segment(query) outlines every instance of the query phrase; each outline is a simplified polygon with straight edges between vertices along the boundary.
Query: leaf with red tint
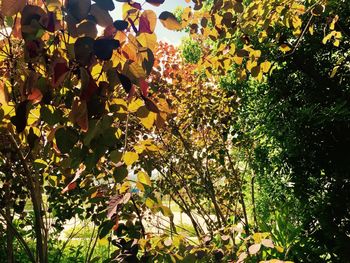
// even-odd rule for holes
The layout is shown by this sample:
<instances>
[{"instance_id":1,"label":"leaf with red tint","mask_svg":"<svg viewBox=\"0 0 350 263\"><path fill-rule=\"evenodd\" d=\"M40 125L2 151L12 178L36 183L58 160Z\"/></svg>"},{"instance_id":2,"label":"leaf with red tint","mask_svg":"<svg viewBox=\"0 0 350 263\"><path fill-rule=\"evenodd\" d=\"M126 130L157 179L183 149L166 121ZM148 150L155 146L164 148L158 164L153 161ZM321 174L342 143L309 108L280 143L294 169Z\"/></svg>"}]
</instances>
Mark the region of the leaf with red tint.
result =
<instances>
[{"instance_id":1,"label":"leaf with red tint","mask_svg":"<svg viewBox=\"0 0 350 263\"><path fill-rule=\"evenodd\" d=\"M53 71L53 86L57 86L61 84L65 78L66 75L69 71L69 69L66 62L63 58L61 58L54 62Z\"/></svg>"},{"instance_id":2,"label":"leaf with red tint","mask_svg":"<svg viewBox=\"0 0 350 263\"><path fill-rule=\"evenodd\" d=\"M141 92L144 97L148 97L149 90L149 86L148 82L147 82L143 79L141 79L139 83L140 89L141 87Z\"/></svg>"},{"instance_id":3,"label":"leaf with red tint","mask_svg":"<svg viewBox=\"0 0 350 263\"><path fill-rule=\"evenodd\" d=\"M146 16L142 14L139 20L139 32L142 33L147 33L151 34L153 33L150 26L150 22Z\"/></svg>"},{"instance_id":4,"label":"leaf with red tint","mask_svg":"<svg viewBox=\"0 0 350 263\"><path fill-rule=\"evenodd\" d=\"M146 0L146 2L155 6L159 6L165 2L165 0Z\"/></svg>"},{"instance_id":5,"label":"leaf with red tint","mask_svg":"<svg viewBox=\"0 0 350 263\"><path fill-rule=\"evenodd\" d=\"M108 26L104 29L103 36L106 38L112 38L110 39L114 38L115 34L116 36L117 30L114 25L115 24L113 24Z\"/></svg>"},{"instance_id":6,"label":"leaf with red tint","mask_svg":"<svg viewBox=\"0 0 350 263\"><path fill-rule=\"evenodd\" d=\"M113 226L113 230L116 231L117 231L117 230L119 226L119 219L117 216L115 220L115 225Z\"/></svg>"},{"instance_id":7,"label":"leaf with red tint","mask_svg":"<svg viewBox=\"0 0 350 263\"><path fill-rule=\"evenodd\" d=\"M135 84L134 86L133 84L127 98L129 102L130 103L136 92Z\"/></svg>"},{"instance_id":8,"label":"leaf with red tint","mask_svg":"<svg viewBox=\"0 0 350 263\"><path fill-rule=\"evenodd\" d=\"M143 9L142 8L141 4L136 2L132 3L130 3L128 4L135 8L139 10Z\"/></svg>"},{"instance_id":9,"label":"leaf with red tint","mask_svg":"<svg viewBox=\"0 0 350 263\"><path fill-rule=\"evenodd\" d=\"M42 92L37 88L32 88L32 89L29 95L28 96L28 100L32 102L32 104L34 104L38 103L42 100L43 96Z\"/></svg>"},{"instance_id":10,"label":"leaf with red tint","mask_svg":"<svg viewBox=\"0 0 350 263\"><path fill-rule=\"evenodd\" d=\"M39 42L37 40L33 40L31 41L27 41L25 44L25 49L30 58L34 58L38 56L39 56L41 50L40 47Z\"/></svg>"},{"instance_id":11,"label":"leaf with red tint","mask_svg":"<svg viewBox=\"0 0 350 263\"><path fill-rule=\"evenodd\" d=\"M7 105L9 100L9 93L7 87L2 80L1 82L0 80L0 104L5 105Z\"/></svg>"},{"instance_id":12,"label":"leaf with red tint","mask_svg":"<svg viewBox=\"0 0 350 263\"><path fill-rule=\"evenodd\" d=\"M85 166L81 165L81 166L76 173L74 178L73 179L61 192L63 194L69 191L74 190L77 186L77 182L76 182L77 180L85 170Z\"/></svg>"},{"instance_id":13,"label":"leaf with red tint","mask_svg":"<svg viewBox=\"0 0 350 263\"><path fill-rule=\"evenodd\" d=\"M87 87L84 88L80 96L81 100L84 100L89 101L94 94L100 89L90 74L89 77L89 81Z\"/></svg>"},{"instance_id":14,"label":"leaf with red tint","mask_svg":"<svg viewBox=\"0 0 350 263\"><path fill-rule=\"evenodd\" d=\"M88 130L88 114L87 105L86 101L80 101L77 99L75 99L72 105L72 110L69 116L70 120L74 123L77 123L83 132L87 132Z\"/></svg>"},{"instance_id":15,"label":"leaf with red tint","mask_svg":"<svg viewBox=\"0 0 350 263\"><path fill-rule=\"evenodd\" d=\"M129 201L131 197L131 193L129 192L122 195L120 195L118 194L114 196L109 200L107 213L107 217L110 219L116 214L120 205L125 204Z\"/></svg>"},{"instance_id":16,"label":"leaf with red tint","mask_svg":"<svg viewBox=\"0 0 350 263\"><path fill-rule=\"evenodd\" d=\"M174 14L170 12L166 11L163 11L159 16L159 18L164 27L170 30L178 30L182 29L182 27L181 25Z\"/></svg>"}]
</instances>

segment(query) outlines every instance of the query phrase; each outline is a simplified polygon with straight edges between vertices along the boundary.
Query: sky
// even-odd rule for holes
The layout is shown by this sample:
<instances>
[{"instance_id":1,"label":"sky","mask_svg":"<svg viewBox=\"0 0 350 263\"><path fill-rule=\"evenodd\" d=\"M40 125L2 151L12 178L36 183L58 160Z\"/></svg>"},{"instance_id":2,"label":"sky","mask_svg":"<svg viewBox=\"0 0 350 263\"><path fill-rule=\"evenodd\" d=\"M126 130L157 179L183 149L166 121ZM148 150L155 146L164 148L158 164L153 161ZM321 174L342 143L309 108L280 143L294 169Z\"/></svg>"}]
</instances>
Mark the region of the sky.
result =
<instances>
[{"instance_id":1,"label":"sky","mask_svg":"<svg viewBox=\"0 0 350 263\"><path fill-rule=\"evenodd\" d=\"M158 21L155 32L157 36L159 41L165 41L177 46L181 43L181 39L187 34L182 32L171 31L163 27L163 25ZM163 4L158 7L156 7L147 3L144 4L143 7L144 10L150 9L154 11L159 16L161 12L166 11L172 12L179 6L184 7L191 6L184 0L166 0ZM123 3L119 3L114 1L116 8L111 13L114 20L121 19L122 15L122 9L121 7ZM143 1L138 1L141 3Z\"/></svg>"}]
</instances>

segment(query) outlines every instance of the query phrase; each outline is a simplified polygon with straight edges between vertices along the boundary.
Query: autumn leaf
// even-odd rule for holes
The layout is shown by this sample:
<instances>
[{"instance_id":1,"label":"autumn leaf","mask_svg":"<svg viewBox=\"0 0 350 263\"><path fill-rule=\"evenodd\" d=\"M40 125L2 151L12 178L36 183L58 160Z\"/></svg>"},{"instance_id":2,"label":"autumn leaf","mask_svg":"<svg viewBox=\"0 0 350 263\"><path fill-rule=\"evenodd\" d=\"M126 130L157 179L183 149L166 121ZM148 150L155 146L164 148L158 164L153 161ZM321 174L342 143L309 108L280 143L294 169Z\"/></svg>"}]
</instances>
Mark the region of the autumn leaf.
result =
<instances>
[{"instance_id":1,"label":"autumn leaf","mask_svg":"<svg viewBox=\"0 0 350 263\"><path fill-rule=\"evenodd\" d=\"M30 94L29 94L27 99L33 103L31 104L35 104L38 103L42 100L43 96L42 91L41 93L40 89L36 88L32 88L30 92Z\"/></svg>"},{"instance_id":2,"label":"autumn leaf","mask_svg":"<svg viewBox=\"0 0 350 263\"><path fill-rule=\"evenodd\" d=\"M9 100L9 96L7 87L4 82L0 80L0 103L3 105L7 105Z\"/></svg>"},{"instance_id":3,"label":"autumn leaf","mask_svg":"<svg viewBox=\"0 0 350 263\"><path fill-rule=\"evenodd\" d=\"M261 248L261 244L254 244L252 245L248 248L249 254L254 255L259 252L260 248Z\"/></svg>"},{"instance_id":4,"label":"autumn leaf","mask_svg":"<svg viewBox=\"0 0 350 263\"><path fill-rule=\"evenodd\" d=\"M129 94L132 88L132 84L130 80L127 76L123 75L124 74L117 73L121 84L125 91L125 92Z\"/></svg>"},{"instance_id":5,"label":"autumn leaf","mask_svg":"<svg viewBox=\"0 0 350 263\"><path fill-rule=\"evenodd\" d=\"M26 0L2 0L1 3L1 12L6 16L12 16L16 14L17 13L22 11L26 4Z\"/></svg>"},{"instance_id":6,"label":"autumn leaf","mask_svg":"<svg viewBox=\"0 0 350 263\"><path fill-rule=\"evenodd\" d=\"M143 184L148 186L152 186L152 183L149 176L145 173L146 172L141 171L139 173L138 171L137 177L139 182Z\"/></svg>"},{"instance_id":7,"label":"autumn leaf","mask_svg":"<svg viewBox=\"0 0 350 263\"><path fill-rule=\"evenodd\" d=\"M29 111L30 104L29 100L26 100L22 102L18 104L18 105L16 108L16 115L10 118L13 125L15 125L17 133L20 133L24 131L27 124L28 115Z\"/></svg>"},{"instance_id":8,"label":"autumn leaf","mask_svg":"<svg viewBox=\"0 0 350 263\"><path fill-rule=\"evenodd\" d=\"M131 193L129 192L126 193L121 195L119 194L116 195L111 198L110 199L108 203L107 214L107 216L110 220L116 214L120 205L125 204L129 201L131 197Z\"/></svg>"},{"instance_id":9,"label":"autumn leaf","mask_svg":"<svg viewBox=\"0 0 350 263\"><path fill-rule=\"evenodd\" d=\"M82 131L87 132L88 130L88 114L87 105L86 101L83 100L81 101L76 98L73 103L71 112L69 115L70 120L74 123L77 123L81 129Z\"/></svg>"},{"instance_id":10,"label":"autumn leaf","mask_svg":"<svg viewBox=\"0 0 350 263\"><path fill-rule=\"evenodd\" d=\"M165 11L160 14L159 18L164 27L170 30L178 30L182 29L182 28L181 24L180 24L175 16L175 15L170 12L166 11Z\"/></svg>"},{"instance_id":11,"label":"autumn leaf","mask_svg":"<svg viewBox=\"0 0 350 263\"><path fill-rule=\"evenodd\" d=\"M113 22L113 20L111 16L108 11L108 10L101 8L98 4L94 4L91 6L90 13L91 15L95 17L96 21L96 23L102 27L106 27L112 24Z\"/></svg>"},{"instance_id":12,"label":"autumn leaf","mask_svg":"<svg viewBox=\"0 0 350 263\"><path fill-rule=\"evenodd\" d=\"M157 21L157 17L154 11L150 10L146 10L141 14L139 24L139 32L142 33L147 33L151 34L154 32L156 25Z\"/></svg>"},{"instance_id":13,"label":"autumn leaf","mask_svg":"<svg viewBox=\"0 0 350 263\"><path fill-rule=\"evenodd\" d=\"M114 21L113 24L116 29L120 31L123 31L127 29L129 25L129 23L127 21L123 20L116 20L118 21Z\"/></svg>"},{"instance_id":14,"label":"autumn leaf","mask_svg":"<svg viewBox=\"0 0 350 263\"><path fill-rule=\"evenodd\" d=\"M123 160L126 165L129 166L133 164L139 159L139 155L135 152L125 152L123 156Z\"/></svg>"},{"instance_id":15,"label":"autumn leaf","mask_svg":"<svg viewBox=\"0 0 350 263\"><path fill-rule=\"evenodd\" d=\"M139 84L141 90L142 96L147 97L148 97L149 90L149 86L148 82L145 81L145 79L140 79Z\"/></svg>"},{"instance_id":16,"label":"autumn leaf","mask_svg":"<svg viewBox=\"0 0 350 263\"><path fill-rule=\"evenodd\" d=\"M165 0L146 0L146 2L151 4L155 6L159 6L165 2Z\"/></svg>"},{"instance_id":17,"label":"autumn leaf","mask_svg":"<svg viewBox=\"0 0 350 263\"><path fill-rule=\"evenodd\" d=\"M111 59L113 53L113 49L114 50L120 47L120 42L117 40L113 39L101 38L103 39L98 39L94 41L93 49L95 56L99 59L104 60L106 61Z\"/></svg>"}]
</instances>

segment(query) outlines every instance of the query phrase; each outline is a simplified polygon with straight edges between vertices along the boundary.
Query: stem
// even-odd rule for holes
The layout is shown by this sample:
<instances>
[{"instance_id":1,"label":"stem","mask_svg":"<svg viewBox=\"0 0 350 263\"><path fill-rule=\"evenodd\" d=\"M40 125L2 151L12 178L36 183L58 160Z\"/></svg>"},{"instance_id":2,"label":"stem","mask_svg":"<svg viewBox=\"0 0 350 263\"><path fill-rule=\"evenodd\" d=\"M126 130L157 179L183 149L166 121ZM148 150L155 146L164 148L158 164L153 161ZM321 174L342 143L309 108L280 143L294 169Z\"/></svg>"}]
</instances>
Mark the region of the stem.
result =
<instances>
[{"instance_id":1,"label":"stem","mask_svg":"<svg viewBox=\"0 0 350 263\"><path fill-rule=\"evenodd\" d=\"M7 226L11 229L13 233L16 237L20 243L23 247L31 262L36 263L35 257L34 256L28 245L21 235L15 227L9 218L7 218L6 214L2 213L4 212L0 210L0 215L5 219Z\"/></svg>"},{"instance_id":2,"label":"stem","mask_svg":"<svg viewBox=\"0 0 350 263\"><path fill-rule=\"evenodd\" d=\"M144 226L142 222L142 217L140 212L133 198L131 196L131 200L135 208L135 211L137 215L140 222L141 226L142 237L145 238L146 235Z\"/></svg>"},{"instance_id":3,"label":"stem","mask_svg":"<svg viewBox=\"0 0 350 263\"><path fill-rule=\"evenodd\" d=\"M47 241L46 243L47 236L47 232L44 226L42 214L41 200L41 192L40 181L38 176L34 176L34 181L32 177L33 174L27 163L23 153L20 148L11 132L8 132L10 140L18 155L23 167L24 171L24 175L27 180L27 186L30 192L31 200L32 200L35 219L34 223L34 227L36 238L36 244L37 252L36 250L37 255L38 263L46 263L48 259L47 258Z\"/></svg>"}]
</instances>

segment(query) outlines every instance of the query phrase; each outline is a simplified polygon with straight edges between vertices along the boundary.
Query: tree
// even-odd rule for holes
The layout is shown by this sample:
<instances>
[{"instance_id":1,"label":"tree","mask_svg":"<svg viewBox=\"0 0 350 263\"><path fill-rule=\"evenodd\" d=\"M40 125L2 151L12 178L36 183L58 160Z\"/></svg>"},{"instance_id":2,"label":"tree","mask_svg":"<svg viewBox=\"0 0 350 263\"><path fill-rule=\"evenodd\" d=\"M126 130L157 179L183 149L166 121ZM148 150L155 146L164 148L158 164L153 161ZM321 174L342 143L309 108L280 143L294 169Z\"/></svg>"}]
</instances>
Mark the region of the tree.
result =
<instances>
[{"instance_id":1,"label":"tree","mask_svg":"<svg viewBox=\"0 0 350 263\"><path fill-rule=\"evenodd\" d=\"M106 221L106 202L114 195L124 193L114 188L127 176L127 166L132 166L138 160L138 154L132 150L136 138L131 136L127 126L140 105L144 106L142 118L135 116L135 120L143 119L150 130L153 125L148 119L155 117L162 121L164 117L148 96L148 84L145 80L152 70L154 59L153 51L156 46L155 26L158 19L152 10L143 10L140 4L132 2L123 3L123 16L121 20L113 21L109 12L115 8L113 1L71 1L64 2L58 1L1 1L1 69L3 77L0 84L2 140L6 142L1 149L1 158L4 199L0 210L7 226L7 233L17 237L26 250L30 261L47 262L49 225L46 219L47 213L54 213L57 225L77 214L89 218L101 223ZM34 215L33 228L35 230L36 248L35 256L14 227L13 220L15 214L25 215L23 210L28 198L33 205ZM171 13L165 12L158 18L167 29L179 29L180 25ZM154 1L148 0L149 5L159 6L163 1ZM86 201L87 210L82 212L80 206ZM42 201L48 195L49 208ZM104 28L102 34L98 32L97 25ZM109 217L115 216L117 210L108 213ZM102 198L97 202L93 199L97 196ZM9 236L9 248L13 238ZM11 252L8 256L11 263L12 257ZM71 196L68 192L75 192Z\"/></svg>"}]
</instances>

